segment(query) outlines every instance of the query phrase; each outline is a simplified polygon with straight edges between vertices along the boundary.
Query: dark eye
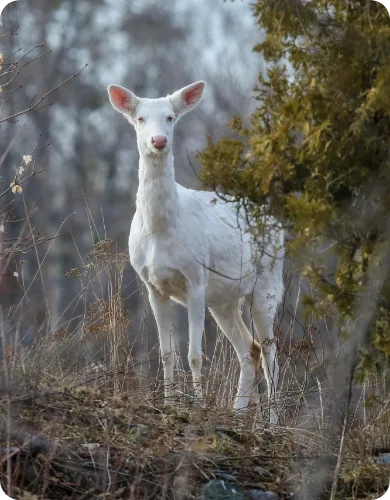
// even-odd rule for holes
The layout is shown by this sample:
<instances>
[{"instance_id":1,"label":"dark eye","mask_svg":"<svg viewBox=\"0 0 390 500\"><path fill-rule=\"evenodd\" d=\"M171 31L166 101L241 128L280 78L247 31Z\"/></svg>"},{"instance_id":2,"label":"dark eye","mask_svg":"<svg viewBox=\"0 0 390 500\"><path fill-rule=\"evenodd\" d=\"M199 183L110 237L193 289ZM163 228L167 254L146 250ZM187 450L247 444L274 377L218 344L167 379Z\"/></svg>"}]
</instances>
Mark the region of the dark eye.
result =
<instances>
[{"instance_id":1,"label":"dark eye","mask_svg":"<svg viewBox=\"0 0 390 500\"><path fill-rule=\"evenodd\" d=\"M145 121L143 117L138 117L138 121L139 123L143 123Z\"/></svg>"},{"instance_id":2,"label":"dark eye","mask_svg":"<svg viewBox=\"0 0 390 500\"><path fill-rule=\"evenodd\" d=\"M173 116L168 116L167 119L168 122L173 122L174 118Z\"/></svg>"}]
</instances>

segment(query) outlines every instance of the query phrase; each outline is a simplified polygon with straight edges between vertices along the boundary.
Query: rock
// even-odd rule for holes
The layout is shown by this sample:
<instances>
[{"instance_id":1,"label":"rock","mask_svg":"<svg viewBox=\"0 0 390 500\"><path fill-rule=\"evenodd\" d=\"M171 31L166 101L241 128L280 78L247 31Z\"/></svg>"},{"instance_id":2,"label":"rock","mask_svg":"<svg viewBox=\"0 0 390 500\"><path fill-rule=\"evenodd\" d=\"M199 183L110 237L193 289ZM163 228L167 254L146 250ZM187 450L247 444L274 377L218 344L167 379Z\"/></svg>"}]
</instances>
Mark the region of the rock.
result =
<instances>
[{"instance_id":1,"label":"rock","mask_svg":"<svg viewBox=\"0 0 390 500\"><path fill-rule=\"evenodd\" d=\"M147 436L148 432L149 431L147 426L143 424L132 424L131 427L131 431L130 431L135 441L140 441L143 437Z\"/></svg>"},{"instance_id":2,"label":"rock","mask_svg":"<svg viewBox=\"0 0 390 500\"><path fill-rule=\"evenodd\" d=\"M257 467L254 467L254 471L260 474L261 476L266 477L274 477L274 473L273 475L271 472L264 468L259 466L255 466Z\"/></svg>"},{"instance_id":3,"label":"rock","mask_svg":"<svg viewBox=\"0 0 390 500\"><path fill-rule=\"evenodd\" d=\"M219 479L216 479L211 481L202 487L200 497L201 500L247 500L248 498L243 487L238 484Z\"/></svg>"},{"instance_id":4,"label":"rock","mask_svg":"<svg viewBox=\"0 0 390 500\"><path fill-rule=\"evenodd\" d=\"M390 453L381 453L378 457L378 463L382 465L390 465Z\"/></svg>"},{"instance_id":5,"label":"rock","mask_svg":"<svg viewBox=\"0 0 390 500\"><path fill-rule=\"evenodd\" d=\"M249 491L249 498L252 500L279 500L279 496L278 495L270 491L258 490L253 489Z\"/></svg>"},{"instance_id":6,"label":"rock","mask_svg":"<svg viewBox=\"0 0 390 500\"><path fill-rule=\"evenodd\" d=\"M92 450L96 449L100 447L100 443L86 443L81 445L82 447L86 448L91 451Z\"/></svg>"},{"instance_id":7,"label":"rock","mask_svg":"<svg viewBox=\"0 0 390 500\"><path fill-rule=\"evenodd\" d=\"M133 431L135 436L136 441L137 441L144 437L148 434L148 428L146 425L142 424L137 424Z\"/></svg>"},{"instance_id":8,"label":"rock","mask_svg":"<svg viewBox=\"0 0 390 500\"><path fill-rule=\"evenodd\" d=\"M232 482L236 482L236 478L233 475L226 472L220 470L216 470L214 473L215 476Z\"/></svg>"},{"instance_id":9,"label":"rock","mask_svg":"<svg viewBox=\"0 0 390 500\"><path fill-rule=\"evenodd\" d=\"M39 433L39 434L27 436L24 441L22 451L30 454L34 457L41 453L48 453L52 452L55 448L54 443L49 440L45 435Z\"/></svg>"}]
</instances>

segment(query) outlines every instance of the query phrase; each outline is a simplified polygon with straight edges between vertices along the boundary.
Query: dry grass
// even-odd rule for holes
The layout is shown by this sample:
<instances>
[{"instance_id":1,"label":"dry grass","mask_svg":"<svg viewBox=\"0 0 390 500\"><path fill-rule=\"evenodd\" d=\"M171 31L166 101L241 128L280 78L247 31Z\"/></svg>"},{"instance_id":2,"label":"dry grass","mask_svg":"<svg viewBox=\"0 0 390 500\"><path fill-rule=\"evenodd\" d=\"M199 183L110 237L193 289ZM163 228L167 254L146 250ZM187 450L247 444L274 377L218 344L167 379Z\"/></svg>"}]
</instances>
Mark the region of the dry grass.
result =
<instances>
[{"instance_id":1,"label":"dry grass","mask_svg":"<svg viewBox=\"0 0 390 500\"><path fill-rule=\"evenodd\" d=\"M280 427L269 431L250 413L239 418L230 411L180 405L176 407L164 408L145 401L141 394L125 394L115 396L104 388L82 388L64 393L17 403L15 425L16 433L12 443L18 451L13 458L13 481L16 487L57 499L60 491L74 498L94 498L103 493L109 498L195 498L200 486L222 471L233 474L243 486L263 486L284 494L289 490L286 483L291 457L291 434ZM31 434L32 429L41 429L40 434ZM21 437L26 444L21 448Z\"/></svg>"},{"instance_id":2,"label":"dry grass","mask_svg":"<svg viewBox=\"0 0 390 500\"><path fill-rule=\"evenodd\" d=\"M99 375L89 382L72 388L66 387L15 396L12 405L12 422L9 444L13 493L12 498L22 498L21 491L33 493L39 498L53 499L65 497L78 498L196 498L202 485L224 472L233 475L239 483L248 489L261 488L277 492L281 498L300 498L304 482L308 488L318 473L318 457L324 463L334 464L337 449L314 431L288 427L284 425L268 427L255 407L240 416L225 408L219 409L212 404L197 405L178 399L176 406L163 406L159 389L148 392L132 389L136 385L133 379L128 382L128 391L115 391L111 373ZM346 454L339 484L339 499L377 498L386 490L389 468L377 464L373 444L381 437L369 429L363 431L349 433ZM4 487L6 483L6 457L3 450L3 470L1 478ZM7 399L2 399L3 426L6 420Z\"/></svg>"},{"instance_id":3,"label":"dry grass","mask_svg":"<svg viewBox=\"0 0 390 500\"><path fill-rule=\"evenodd\" d=\"M338 452L340 430L334 409L342 388L331 379L330 361L337 360L336 347L326 342L327 324L310 317L299 327L298 306L301 282L294 297L289 285L276 330L281 366L281 398L283 405L280 425L271 427L267 423L268 402L262 393L258 405L239 415L231 410L238 373L238 365L231 348L219 331L213 346L207 338L204 383L206 396L203 404L194 404L191 394L191 382L183 360L179 357L176 364L176 384L177 400L174 406L164 406L161 382L161 365L155 362L155 373L150 368L157 351L141 360L138 344L144 345L147 327L146 310L140 325L135 324L123 300L124 293L134 293L122 279L127 256L117 252L113 242L105 240L96 245L81 268L70 272L70 276L79 280L84 313L78 322L70 321L56 328L46 320L37 328L34 344L28 348L15 344L5 353L2 366L3 384L0 402L2 451L0 478L3 488L13 498L57 499L66 497L81 499L108 498L151 498L193 499L199 497L200 488L211 479L230 474L248 491L252 488L261 488L275 492L282 498L309 498L316 484L322 484L318 498L328 498ZM344 500L380 497L387 488L390 467L378 463L378 453L390 447L389 397L386 391L386 378L373 376L362 386L355 386L337 497ZM9 337L7 320L2 319L2 338ZM294 338L298 327L302 329L300 339Z\"/></svg>"}]
</instances>

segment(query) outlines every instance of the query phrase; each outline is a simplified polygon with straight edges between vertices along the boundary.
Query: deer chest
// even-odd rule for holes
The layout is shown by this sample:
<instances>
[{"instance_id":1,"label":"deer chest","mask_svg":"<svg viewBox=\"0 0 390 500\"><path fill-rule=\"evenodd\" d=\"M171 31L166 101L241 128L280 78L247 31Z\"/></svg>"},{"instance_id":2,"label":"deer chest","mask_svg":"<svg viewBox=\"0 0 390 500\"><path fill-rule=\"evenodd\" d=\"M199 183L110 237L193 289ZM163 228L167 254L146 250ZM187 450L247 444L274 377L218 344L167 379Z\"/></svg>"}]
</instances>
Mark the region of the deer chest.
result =
<instances>
[{"instance_id":1,"label":"deer chest","mask_svg":"<svg viewBox=\"0 0 390 500\"><path fill-rule=\"evenodd\" d=\"M174 249L167 249L150 244L146 244L136 248L130 248L130 262L133 267L142 280L147 284L152 286L156 289L163 295L170 297L178 302L185 304L186 300L186 278L177 265L178 260L176 255Z\"/></svg>"}]
</instances>

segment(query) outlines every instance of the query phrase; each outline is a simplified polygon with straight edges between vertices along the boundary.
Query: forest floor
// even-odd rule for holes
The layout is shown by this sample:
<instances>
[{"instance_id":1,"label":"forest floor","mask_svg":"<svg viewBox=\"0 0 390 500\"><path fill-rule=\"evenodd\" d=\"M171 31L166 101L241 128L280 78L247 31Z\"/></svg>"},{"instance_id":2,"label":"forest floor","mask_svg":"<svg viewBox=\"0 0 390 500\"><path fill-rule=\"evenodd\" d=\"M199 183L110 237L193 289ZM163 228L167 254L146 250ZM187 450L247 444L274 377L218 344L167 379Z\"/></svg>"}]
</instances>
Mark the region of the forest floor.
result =
<instances>
[{"instance_id":1,"label":"forest floor","mask_svg":"<svg viewBox=\"0 0 390 500\"><path fill-rule=\"evenodd\" d=\"M143 499L260 499L264 500L314 498L306 494L321 480L329 492L320 498L329 498L337 457L337 447L325 443L320 432L291 428L287 425L269 426L254 407L239 415L226 408L219 409L208 403L194 405L187 400L170 407L147 397L145 392L116 392L109 383L90 386L86 385L58 390L44 389L16 396L11 400L5 396L1 399L2 445L0 457L2 488L15 499ZM369 447L362 433L352 431L347 434L344 458L339 476L336 499L377 499L386 491L390 474L390 465L380 464L373 442Z\"/></svg>"}]
</instances>

